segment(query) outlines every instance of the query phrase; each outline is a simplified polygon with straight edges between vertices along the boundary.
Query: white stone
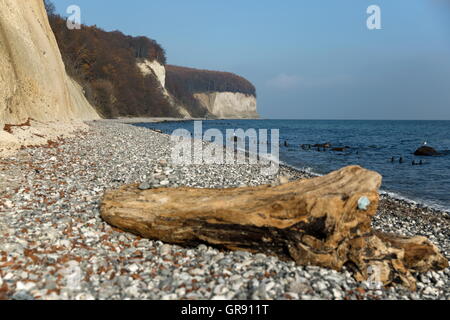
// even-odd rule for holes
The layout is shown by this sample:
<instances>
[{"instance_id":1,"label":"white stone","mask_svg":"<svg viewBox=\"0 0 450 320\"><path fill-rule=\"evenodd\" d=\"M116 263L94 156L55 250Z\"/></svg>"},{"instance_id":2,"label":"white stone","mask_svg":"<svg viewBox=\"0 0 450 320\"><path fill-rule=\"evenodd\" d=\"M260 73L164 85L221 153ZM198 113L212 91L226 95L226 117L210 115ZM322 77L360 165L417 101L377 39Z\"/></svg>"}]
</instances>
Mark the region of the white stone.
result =
<instances>
[{"instance_id":1,"label":"white stone","mask_svg":"<svg viewBox=\"0 0 450 320\"><path fill-rule=\"evenodd\" d=\"M99 119L98 115L94 109L87 101L79 85L67 75L56 40L48 21L43 1L29 1L1 0L0 5L0 25L2 25L2 37L0 49L0 129L6 123L24 123L30 118L40 121L43 129L43 122L58 121L53 125L49 125L48 130L36 131L32 120L32 127L13 128L14 137L8 138L7 134L0 133L0 154L11 154L22 145L47 144L47 140L58 135L49 127L57 128L60 134L74 131L68 123L74 120L84 120ZM3 136L7 138L5 143Z\"/></svg>"},{"instance_id":2,"label":"white stone","mask_svg":"<svg viewBox=\"0 0 450 320\"><path fill-rule=\"evenodd\" d=\"M136 272L140 269L138 265L134 264L133 264L129 266L128 269L131 273L135 273Z\"/></svg>"},{"instance_id":3,"label":"white stone","mask_svg":"<svg viewBox=\"0 0 450 320\"><path fill-rule=\"evenodd\" d=\"M87 293L82 293L78 294L75 298L75 300L90 301L95 300L95 299L91 294Z\"/></svg>"},{"instance_id":4,"label":"white stone","mask_svg":"<svg viewBox=\"0 0 450 320\"><path fill-rule=\"evenodd\" d=\"M19 291L29 291L35 287L36 286L35 283L31 282L17 282L16 286L16 290Z\"/></svg>"},{"instance_id":5,"label":"white stone","mask_svg":"<svg viewBox=\"0 0 450 320\"><path fill-rule=\"evenodd\" d=\"M325 282L319 281L321 282L316 282L318 283L314 284L314 287L317 288L315 289L319 291L323 291L327 290L327 286Z\"/></svg>"},{"instance_id":6,"label":"white stone","mask_svg":"<svg viewBox=\"0 0 450 320\"><path fill-rule=\"evenodd\" d=\"M6 200L5 199L4 204L6 207L7 208L12 208L13 204L12 201L8 200Z\"/></svg>"},{"instance_id":7,"label":"white stone","mask_svg":"<svg viewBox=\"0 0 450 320\"><path fill-rule=\"evenodd\" d=\"M197 268L192 270L191 269L190 274L196 276L200 276L204 274L204 271L201 269Z\"/></svg>"},{"instance_id":8,"label":"white stone","mask_svg":"<svg viewBox=\"0 0 450 320\"><path fill-rule=\"evenodd\" d=\"M160 250L160 254L163 256L171 253L172 250L170 245L163 245Z\"/></svg>"},{"instance_id":9,"label":"white stone","mask_svg":"<svg viewBox=\"0 0 450 320\"><path fill-rule=\"evenodd\" d=\"M266 284L266 291L270 291L273 287L274 289L275 284L274 282L270 282Z\"/></svg>"},{"instance_id":10,"label":"white stone","mask_svg":"<svg viewBox=\"0 0 450 320\"><path fill-rule=\"evenodd\" d=\"M164 180L160 182L161 187L162 186L166 186L170 184L170 181L168 180Z\"/></svg>"},{"instance_id":11,"label":"white stone","mask_svg":"<svg viewBox=\"0 0 450 320\"><path fill-rule=\"evenodd\" d=\"M131 295L133 297L137 298L139 295L139 288L136 287L136 286L132 286L125 289L126 294Z\"/></svg>"},{"instance_id":12,"label":"white stone","mask_svg":"<svg viewBox=\"0 0 450 320\"><path fill-rule=\"evenodd\" d=\"M72 244L70 240L67 240L63 239L65 240L60 240L59 243L61 246L68 248L72 246Z\"/></svg>"},{"instance_id":13,"label":"white stone","mask_svg":"<svg viewBox=\"0 0 450 320\"><path fill-rule=\"evenodd\" d=\"M332 289L332 293L335 299L340 300L342 299L342 294L338 289L334 288Z\"/></svg>"},{"instance_id":14,"label":"white stone","mask_svg":"<svg viewBox=\"0 0 450 320\"><path fill-rule=\"evenodd\" d=\"M430 287L426 287L424 291L423 292L424 295L428 295L435 296L439 295L439 289Z\"/></svg>"},{"instance_id":15,"label":"white stone","mask_svg":"<svg viewBox=\"0 0 450 320\"><path fill-rule=\"evenodd\" d=\"M437 281L435 285L436 287L441 288L445 286L445 282L441 280Z\"/></svg>"},{"instance_id":16,"label":"white stone","mask_svg":"<svg viewBox=\"0 0 450 320\"><path fill-rule=\"evenodd\" d=\"M14 278L14 274L12 273L7 273L4 277L3 279L7 281L12 280Z\"/></svg>"},{"instance_id":17,"label":"white stone","mask_svg":"<svg viewBox=\"0 0 450 320\"><path fill-rule=\"evenodd\" d=\"M162 300L166 300L164 301L171 300L177 300L177 295L175 294L166 294L168 295L164 295L162 298Z\"/></svg>"}]
</instances>

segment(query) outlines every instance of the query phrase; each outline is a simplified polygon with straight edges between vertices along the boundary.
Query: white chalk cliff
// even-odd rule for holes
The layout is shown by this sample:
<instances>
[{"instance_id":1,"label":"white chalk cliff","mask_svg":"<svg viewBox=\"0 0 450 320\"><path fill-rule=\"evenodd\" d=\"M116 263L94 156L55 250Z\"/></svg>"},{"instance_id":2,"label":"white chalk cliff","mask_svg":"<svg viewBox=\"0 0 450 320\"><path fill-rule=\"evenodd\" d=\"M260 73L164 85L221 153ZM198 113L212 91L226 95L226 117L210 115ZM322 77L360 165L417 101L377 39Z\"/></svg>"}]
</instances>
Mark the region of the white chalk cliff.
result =
<instances>
[{"instance_id":1,"label":"white chalk cliff","mask_svg":"<svg viewBox=\"0 0 450 320\"><path fill-rule=\"evenodd\" d=\"M210 114L218 118L225 119L250 119L259 118L257 111L257 101L255 96L231 92L207 92L203 93L197 93L193 95L207 111L208 110ZM176 104L175 100L170 94L165 87L166 81L166 70L164 66L157 61L150 61L147 59L142 60L138 60L137 64L142 73L146 76L154 76L159 82L164 94L167 96L171 104L178 109L185 118L189 118L190 114L185 107Z\"/></svg>"},{"instance_id":2,"label":"white chalk cliff","mask_svg":"<svg viewBox=\"0 0 450 320\"><path fill-rule=\"evenodd\" d=\"M162 88L164 89L165 93L167 93L167 90L165 90L166 76L166 70L164 66L157 61L156 60L152 61L151 61L147 59L141 59L143 60L138 60L137 64L143 75L147 76L153 74L159 82Z\"/></svg>"},{"instance_id":3,"label":"white chalk cliff","mask_svg":"<svg viewBox=\"0 0 450 320\"><path fill-rule=\"evenodd\" d=\"M56 40L49 24L44 5L42 0L0 0L0 131L3 131L0 136L0 142L8 140L10 145L14 138L7 137L3 129L4 124L16 124L25 122L30 118L40 122L48 122L52 121L67 122L74 120L87 120L99 118L98 114L85 98L79 85L67 75Z\"/></svg>"},{"instance_id":4,"label":"white chalk cliff","mask_svg":"<svg viewBox=\"0 0 450 320\"><path fill-rule=\"evenodd\" d=\"M47 15L42 0L29 0L25 1L9 0L0 0L0 123L20 123L31 117L36 120L42 121L84 119L92 119L98 117L94 109L83 96L78 85L67 76L58 46L48 21Z\"/></svg>"},{"instance_id":5,"label":"white chalk cliff","mask_svg":"<svg viewBox=\"0 0 450 320\"><path fill-rule=\"evenodd\" d=\"M207 109L209 113L220 119L252 119L259 118L257 111L257 101L255 96L232 92L206 92L204 93L200 93L194 94L194 97L201 103L203 107Z\"/></svg>"}]
</instances>

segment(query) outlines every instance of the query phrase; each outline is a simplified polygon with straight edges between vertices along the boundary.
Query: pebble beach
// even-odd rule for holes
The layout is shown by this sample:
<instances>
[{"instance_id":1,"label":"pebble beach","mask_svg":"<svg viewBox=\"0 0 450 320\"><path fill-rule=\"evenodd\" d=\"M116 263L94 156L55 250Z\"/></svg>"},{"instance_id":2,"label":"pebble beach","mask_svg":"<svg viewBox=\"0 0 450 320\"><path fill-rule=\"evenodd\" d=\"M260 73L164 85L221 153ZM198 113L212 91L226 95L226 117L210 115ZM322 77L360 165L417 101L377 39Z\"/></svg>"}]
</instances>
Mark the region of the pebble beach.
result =
<instances>
[{"instance_id":1,"label":"pebble beach","mask_svg":"<svg viewBox=\"0 0 450 320\"><path fill-rule=\"evenodd\" d=\"M0 160L0 299L32 300L37 299L71 299L84 300L95 299L212 300L257 300L275 299L292 300L331 299L344 300L415 299L450 300L450 269L416 275L418 291L414 292L400 286L373 289L368 283L357 282L347 270L341 272L317 267L303 267L262 254L223 251L203 245L193 248L186 248L140 238L109 226L100 217L99 206L105 190L117 188L124 184L139 183L142 188L187 186L201 188L223 188L277 183L282 176L292 180L312 177L307 173L282 166L276 176L262 176L258 165L200 165L172 166L170 136L117 121L103 120L89 123L89 131L64 140L60 139L46 146L25 148L14 155ZM450 259L450 217L448 213L382 195L378 214L372 223L376 229L408 236L424 235L437 245L446 258Z\"/></svg>"}]
</instances>

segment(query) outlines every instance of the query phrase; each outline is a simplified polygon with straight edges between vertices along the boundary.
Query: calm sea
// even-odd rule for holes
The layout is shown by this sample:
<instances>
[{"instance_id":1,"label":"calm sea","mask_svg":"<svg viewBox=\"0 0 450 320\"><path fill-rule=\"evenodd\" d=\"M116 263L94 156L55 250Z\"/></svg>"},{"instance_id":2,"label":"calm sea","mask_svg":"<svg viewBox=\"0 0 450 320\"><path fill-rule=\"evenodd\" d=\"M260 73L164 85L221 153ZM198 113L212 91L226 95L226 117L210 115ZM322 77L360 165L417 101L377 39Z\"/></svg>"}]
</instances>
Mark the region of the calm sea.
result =
<instances>
[{"instance_id":1,"label":"calm sea","mask_svg":"<svg viewBox=\"0 0 450 320\"><path fill-rule=\"evenodd\" d=\"M358 121L324 120L215 120L202 122L204 130L211 128L218 128L225 133L226 129L250 128L261 129L280 129L280 160L290 166L317 174L325 174L344 166L356 164L383 174L383 183L382 190L396 197L413 201L450 212L450 121ZM193 132L193 122L174 122L143 124L137 125L161 130L166 133L171 134L175 129L183 128ZM416 157L412 153L425 142L443 154L442 156L432 157ZM303 144L323 144L328 142L334 147L351 147L345 151L318 151L316 147L306 151L299 146ZM412 166L413 161L420 162L422 160L423 165ZM284 147L284 141L288 142L288 147ZM398 162L401 156L405 162ZM391 162L393 156L397 161Z\"/></svg>"}]
</instances>

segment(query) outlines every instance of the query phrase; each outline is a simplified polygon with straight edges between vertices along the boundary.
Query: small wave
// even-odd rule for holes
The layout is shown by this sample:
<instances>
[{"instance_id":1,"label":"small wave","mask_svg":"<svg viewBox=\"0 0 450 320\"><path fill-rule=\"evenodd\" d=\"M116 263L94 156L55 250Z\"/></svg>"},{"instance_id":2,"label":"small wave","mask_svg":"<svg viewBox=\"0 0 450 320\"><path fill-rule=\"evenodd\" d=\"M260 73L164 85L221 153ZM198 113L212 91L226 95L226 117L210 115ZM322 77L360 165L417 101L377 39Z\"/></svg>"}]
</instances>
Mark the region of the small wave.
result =
<instances>
[{"instance_id":1,"label":"small wave","mask_svg":"<svg viewBox=\"0 0 450 320\"><path fill-rule=\"evenodd\" d=\"M420 199L412 199L404 196L395 192L384 190L380 190L380 194L388 196L391 198L402 201L415 206L419 206L424 207L443 212L450 213L450 208L444 206L434 202Z\"/></svg>"},{"instance_id":2,"label":"small wave","mask_svg":"<svg viewBox=\"0 0 450 320\"><path fill-rule=\"evenodd\" d=\"M319 177L324 176L324 174L320 174L314 171L315 170L311 167L299 167L291 165L283 161L279 160L280 165L282 165L289 168L315 177Z\"/></svg>"},{"instance_id":3,"label":"small wave","mask_svg":"<svg viewBox=\"0 0 450 320\"><path fill-rule=\"evenodd\" d=\"M282 164L285 166L293 169L307 174L315 177L319 177L324 176L324 174L320 174L314 171L314 169L310 167L298 167L294 166L284 163Z\"/></svg>"},{"instance_id":4,"label":"small wave","mask_svg":"<svg viewBox=\"0 0 450 320\"><path fill-rule=\"evenodd\" d=\"M380 193L394 199L406 202L416 206L426 207L432 209L450 213L450 206L445 202L440 202L436 199L437 201L420 199L420 195L408 198L408 197L389 190L381 190ZM356 149L365 150L374 149L371 153L374 157L375 161L385 157L385 155L378 150L388 148L394 150L396 154L404 154L410 152L403 148L398 149L394 148L399 144L395 141L387 140L386 143L367 143L366 140L362 141L356 140L354 145L359 147ZM315 164L317 160L313 159L304 165L299 165L295 166L280 160L275 162L283 166L303 173L306 175L313 177L319 177L324 175L316 172L313 166L307 166ZM441 156L446 157L450 154L448 146L448 138L446 138L440 148ZM381 162L375 162L373 169L380 172L384 167ZM390 171L392 171L389 166L384 173L396 177L399 173ZM218 124L218 126L224 126L222 125L230 126L243 123L228 122ZM401 142L406 143L411 142L417 138L414 138L405 137ZM364 166L364 162L367 159L362 156L360 160L358 157L358 162L362 162L360 165ZM337 159L340 166L341 166L347 163L341 160L342 158ZM166 130L172 128L170 125L168 126L161 126ZM148 127L159 127L153 123L148 125ZM246 147L238 151L247 153ZM190 123L184 122L184 126L190 127ZM333 168L334 166L325 165L324 168ZM295 137L298 136L298 129L295 129ZM267 123L266 127L271 127L271 123ZM292 135L288 135L283 138L291 138ZM350 141L347 137L344 141ZM426 192L422 195L426 198ZM291 151L288 155L292 156ZM392 188L389 184L387 187ZM320 157L318 160L322 161ZM430 170L434 170L432 167ZM274 159L269 160L274 161Z\"/></svg>"}]
</instances>

